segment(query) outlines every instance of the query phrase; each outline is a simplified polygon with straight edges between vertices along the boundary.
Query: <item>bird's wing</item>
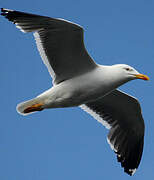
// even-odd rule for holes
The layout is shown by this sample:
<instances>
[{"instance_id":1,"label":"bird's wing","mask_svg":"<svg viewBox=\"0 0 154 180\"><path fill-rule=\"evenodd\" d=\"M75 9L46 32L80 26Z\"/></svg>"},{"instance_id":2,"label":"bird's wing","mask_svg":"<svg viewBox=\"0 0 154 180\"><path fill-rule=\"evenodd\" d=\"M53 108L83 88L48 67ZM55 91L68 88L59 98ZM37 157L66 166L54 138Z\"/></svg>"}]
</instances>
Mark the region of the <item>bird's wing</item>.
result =
<instances>
[{"instance_id":1,"label":"bird's wing","mask_svg":"<svg viewBox=\"0 0 154 180\"><path fill-rule=\"evenodd\" d=\"M2 8L1 11L1 15L5 16L9 20L13 22L21 31L26 32L34 32L35 37L37 46L41 56L51 75L55 84L57 84L63 81L71 78L78 75L92 70L97 66L90 56L88 54L84 45L83 34L83 28L78 25L61 19L57 19L43 16L36 15Z\"/></svg>"},{"instance_id":2,"label":"bird's wing","mask_svg":"<svg viewBox=\"0 0 154 180\"><path fill-rule=\"evenodd\" d=\"M117 158L119 162L121 162L122 167L124 167L124 171L130 175L134 175L133 174L138 167L141 159L143 149L144 139L144 121L142 117L140 105L138 101L134 98L118 90L114 90L109 94L95 101L87 103L88 104L81 105L81 108L90 114L101 123L106 126L110 130L107 139L111 147L117 155Z\"/></svg>"}]
</instances>

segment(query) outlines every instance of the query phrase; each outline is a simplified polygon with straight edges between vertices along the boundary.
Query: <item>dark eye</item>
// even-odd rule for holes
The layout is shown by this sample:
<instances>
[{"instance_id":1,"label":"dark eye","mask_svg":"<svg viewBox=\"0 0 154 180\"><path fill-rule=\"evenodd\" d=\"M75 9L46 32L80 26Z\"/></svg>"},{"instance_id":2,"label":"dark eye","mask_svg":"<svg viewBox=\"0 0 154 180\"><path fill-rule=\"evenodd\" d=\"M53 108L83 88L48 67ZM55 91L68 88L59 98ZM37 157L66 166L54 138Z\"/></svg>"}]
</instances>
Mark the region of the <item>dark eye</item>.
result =
<instances>
[{"instance_id":1,"label":"dark eye","mask_svg":"<svg viewBox=\"0 0 154 180\"><path fill-rule=\"evenodd\" d=\"M125 67L126 71L131 71L131 69L130 68L126 68Z\"/></svg>"}]
</instances>

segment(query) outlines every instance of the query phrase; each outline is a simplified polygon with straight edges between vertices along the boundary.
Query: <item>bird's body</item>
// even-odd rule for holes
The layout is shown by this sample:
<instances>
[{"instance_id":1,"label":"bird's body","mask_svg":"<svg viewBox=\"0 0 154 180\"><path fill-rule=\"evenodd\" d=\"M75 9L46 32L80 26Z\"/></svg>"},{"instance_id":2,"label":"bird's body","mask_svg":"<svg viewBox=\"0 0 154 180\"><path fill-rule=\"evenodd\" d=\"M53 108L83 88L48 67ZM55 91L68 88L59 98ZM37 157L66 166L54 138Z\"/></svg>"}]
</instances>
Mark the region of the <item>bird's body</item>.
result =
<instances>
[{"instance_id":1,"label":"bird's body","mask_svg":"<svg viewBox=\"0 0 154 180\"><path fill-rule=\"evenodd\" d=\"M140 105L137 99L122 92L117 89L118 87L127 82L134 79L139 79L148 80L149 78L145 75L139 73L133 68L127 65L121 64L110 66L97 65L89 55L84 45L83 34L83 28L76 24L64 20L20 12L1 8L2 13L1 14L14 23L22 32L33 32L34 34L37 46L44 63L47 67L49 72L53 79L53 87L31 100L22 103L17 106L17 111L23 115L27 115L33 112L40 111L44 109L80 106L84 110L90 114L101 123L110 129L108 136L108 142L117 155L117 158L126 172L130 175L132 175L138 167L142 156L144 137L144 122L142 117Z\"/></svg>"},{"instance_id":2,"label":"bird's body","mask_svg":"<svg viewBox=\"0 0 154 180\"><path fill-rule=\"evenodd\" d=\"M117 72L119 76L114 76L114 72L118 71L117 66L107 66L97 65L94 69L71 79L65 80L58 84L56 84L50 89L41 94L37 97L35 98L35 102L36 100L38 104L43 104L42 107L43 109L48 108L59 108L68 107L79 106L88 102L90 102L100 98L104 96L131 79L132 78L128 77L121 76L119 75L123 72ZM20 105L19 103L18 112L21 113L22 111L20 108L24 109L23 108L23 103ZM109 74L111 74L110 79L110 81L107 80L109 76ZM128 67L128 65L122 65L120 66ZM24 107L25 109L25 105L24 103Z\"/></svg>"}]
</instances>

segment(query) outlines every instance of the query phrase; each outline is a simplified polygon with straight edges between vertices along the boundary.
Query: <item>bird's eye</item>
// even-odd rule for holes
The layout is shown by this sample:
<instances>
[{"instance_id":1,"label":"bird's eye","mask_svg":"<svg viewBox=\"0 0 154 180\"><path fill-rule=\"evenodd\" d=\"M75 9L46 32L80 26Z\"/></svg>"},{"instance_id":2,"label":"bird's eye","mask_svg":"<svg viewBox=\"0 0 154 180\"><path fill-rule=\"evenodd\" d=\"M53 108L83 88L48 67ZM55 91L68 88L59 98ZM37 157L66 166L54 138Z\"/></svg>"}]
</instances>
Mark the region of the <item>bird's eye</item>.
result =
<instances>
[{"instance_id":1,"label":"bird's eye","mask_svg":"<svg viewBox=\"0 0 154 180\"><path fill-rule=\"evenodd\" d=\"M127 67L127 68L124 69L127 71L131 71L131 69Z\"/></svg>"}]
</instances>

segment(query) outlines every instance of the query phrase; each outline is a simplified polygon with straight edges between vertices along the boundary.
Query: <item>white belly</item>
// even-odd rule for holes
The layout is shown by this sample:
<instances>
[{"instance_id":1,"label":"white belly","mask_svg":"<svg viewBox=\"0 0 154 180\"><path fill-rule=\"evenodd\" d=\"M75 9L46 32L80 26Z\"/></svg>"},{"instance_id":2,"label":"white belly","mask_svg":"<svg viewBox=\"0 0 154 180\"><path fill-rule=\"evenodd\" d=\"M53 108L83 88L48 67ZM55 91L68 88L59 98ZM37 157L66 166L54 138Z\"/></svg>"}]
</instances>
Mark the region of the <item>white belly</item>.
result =
<instances>
[{"instance_id":1,"label":"white belly","mask_svg":"<svg viewBox=\"0 0 154 180\"><path fill-rule=\"evenodd\" d=\"M95 100L105 95L110 92L114 89L118 87L119 84L117 82L113 87L113 83L109 83L105 80L108 78L108 74L98 68L92 72L67 80L59 84L54 86L50 89L39 96L39 98L44 99L45 106L43 107L48 108L54 108L67 107L78 106L87 102Z\"/></svg>"}]
</instances>

